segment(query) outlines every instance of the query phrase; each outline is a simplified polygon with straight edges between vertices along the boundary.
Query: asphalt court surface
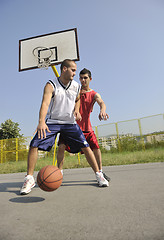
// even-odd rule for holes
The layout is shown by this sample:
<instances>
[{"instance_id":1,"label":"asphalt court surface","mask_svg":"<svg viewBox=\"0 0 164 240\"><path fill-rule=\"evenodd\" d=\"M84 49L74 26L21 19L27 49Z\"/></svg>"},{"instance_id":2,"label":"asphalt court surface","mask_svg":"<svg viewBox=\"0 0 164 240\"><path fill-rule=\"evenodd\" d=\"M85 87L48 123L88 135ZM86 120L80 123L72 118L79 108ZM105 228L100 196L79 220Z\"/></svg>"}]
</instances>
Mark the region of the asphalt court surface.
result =
<instances>
[{"instance_id":1,"label":"asphalt court surface","mask_svg":"<svg viewBox=\"0 0 164 240\"><path fill-rule=\"evenodd\" d=\"M152 163L150 164L142 164L119 166L111 166L103 168L104 172L112 179L109 188L102 188L98 187L95 176L91 168L64 170L64 177L62 185L59 189L53 192L45 192L41 190L36 186L31 193L25 196L18 195L22 185L25 173L9 174L1 174L0 177L0 240L46 240L135 240L164 240L164 163ZM37 172L34 173L36 178Z\"/></svg>"}]
</instances>

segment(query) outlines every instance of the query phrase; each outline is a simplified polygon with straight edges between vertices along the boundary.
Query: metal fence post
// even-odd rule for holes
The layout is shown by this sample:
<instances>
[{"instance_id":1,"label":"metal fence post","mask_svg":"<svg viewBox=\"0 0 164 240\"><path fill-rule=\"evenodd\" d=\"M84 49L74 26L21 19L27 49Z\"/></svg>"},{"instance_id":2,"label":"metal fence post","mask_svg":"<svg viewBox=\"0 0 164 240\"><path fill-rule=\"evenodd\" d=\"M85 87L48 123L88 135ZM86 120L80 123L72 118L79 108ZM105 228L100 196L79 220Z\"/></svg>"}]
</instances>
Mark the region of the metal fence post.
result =
<instances>
[{"instance_id":1,"label":"metal fence post","mask_svg":"<svg viewBox=\"0 0 164 240\"><path fill-rule=\"evenodd\" d=\"M121 152L121 146L119 137L118 124L119 123L115 123L116 131L117 135L118 147L119 152Z\"/></svg>"},{"instance_id":2,"label":"metal fence post","mask_svg":"<svg viewBox=\"0 0 164 240\"><path fill-rule=\"evenodd\" d=\"M95 134L97 138L98 144L99 142L98 131L98 127L96 125L95 127Z\"/></svg>"},{"instance_id":3,"label":"metal fence post","mask_svg":"<svg viewBox=\"0 0 164 240\"><path fill-rule=\"evenodd\" d=\"M78 163L80 166L80 153L79 151L77 155L78 159Z\"/></svg>"},{"instance_id":4,"label":"metal fence post","mask_svg":"<svg viewBox=\"0 0 164 240\"><path fill-rule=\"evenodd\" d=\"M18 160L18 138L16 138L16 163Z\"/></svg>"},{"instance_id":5,"label":"metal fence post","mask_svg":"<svg viewBox=\"0 0 164 240\"><path fill-rule=\"evenodd\" d=\"M138 121L139 130L141 138L143 149L144 150L145 150L145 146L144 139L142 133L141 120L139 118Z\"/></svg>"},{"instance_id":6,"label":"metal fence post","mask_svg":"<svg viewBox=\"0 0 164 240\"><path fill-rule=\"evenodd\" d=\"M3 163L3 140L1 140L1 163Z\"/></svg>"}]
</instances>

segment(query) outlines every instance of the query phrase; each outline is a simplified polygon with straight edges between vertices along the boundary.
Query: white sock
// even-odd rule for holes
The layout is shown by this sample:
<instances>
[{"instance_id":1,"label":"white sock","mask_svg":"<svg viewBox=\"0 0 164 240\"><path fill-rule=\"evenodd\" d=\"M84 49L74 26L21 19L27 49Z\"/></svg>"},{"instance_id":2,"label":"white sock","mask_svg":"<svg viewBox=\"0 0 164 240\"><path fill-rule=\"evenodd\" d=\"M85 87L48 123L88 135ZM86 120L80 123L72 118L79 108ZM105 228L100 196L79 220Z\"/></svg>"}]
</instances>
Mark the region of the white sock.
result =
<instances>
[{"instance_id":1,"label":"white sock","mask_svg":"<svg viewBox=\"0 0 164 240\"><path fill-rule=\"evenodd\" d=\"M101 172L102 172L102 169L98 170Z\"/></svg>"},{"instance_id":2,"label":"white sock","mask_svg":"<svg viewBox=\"0 0 164 240\"><path fill-rule=\"evenodd\" d=\"M60 170L63 176L63 170L64 169Z\"/></svg>"},{"instance_id":3,"label":"white sock","mask_svg":"<svg viewBox=\"0 0 164 240\"><path fill-rule=\"evenodd\" d=\"M25 176L28 178L34 177L32 176L34 175L29 175L29 174Z\"/></svg>"}]
</instances>

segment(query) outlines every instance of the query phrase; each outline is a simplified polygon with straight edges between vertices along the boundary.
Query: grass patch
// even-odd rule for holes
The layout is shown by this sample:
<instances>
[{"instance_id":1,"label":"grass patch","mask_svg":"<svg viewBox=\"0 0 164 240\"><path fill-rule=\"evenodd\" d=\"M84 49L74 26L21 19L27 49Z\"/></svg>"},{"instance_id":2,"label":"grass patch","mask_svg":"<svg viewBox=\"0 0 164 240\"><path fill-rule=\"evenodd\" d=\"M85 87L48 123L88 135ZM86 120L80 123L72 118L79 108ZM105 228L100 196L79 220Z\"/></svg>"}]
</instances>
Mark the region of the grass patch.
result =
<instances>
[{"instance_id":1,"label":"grass patch","mask_svg":"<svg viewBox=\"0 0 164 240\"><path fill-rule=\"evenodd\" d=\"M102 153L102 158L103 166L123 165L132 164L144 163L157 162L164 162L164 149L162 148L158 148L156 149L151 149L143 151L130 152L114 153L106 152L108 153ZM27 171L27 162L25 161L19 161L17 162L8 162L0 164L0 174L12 173L25 172ZM66 154L65 158L64 167L65 169L90 167L86 160L85 155L80 155L80 165L78 161L77 155L69 156L71 155ZM53 161L53 157L48 157L46 158L38 159L35 169L35 171L39 171L43 166L48 165L52 165Z\"/></svg>"}]
</instances>

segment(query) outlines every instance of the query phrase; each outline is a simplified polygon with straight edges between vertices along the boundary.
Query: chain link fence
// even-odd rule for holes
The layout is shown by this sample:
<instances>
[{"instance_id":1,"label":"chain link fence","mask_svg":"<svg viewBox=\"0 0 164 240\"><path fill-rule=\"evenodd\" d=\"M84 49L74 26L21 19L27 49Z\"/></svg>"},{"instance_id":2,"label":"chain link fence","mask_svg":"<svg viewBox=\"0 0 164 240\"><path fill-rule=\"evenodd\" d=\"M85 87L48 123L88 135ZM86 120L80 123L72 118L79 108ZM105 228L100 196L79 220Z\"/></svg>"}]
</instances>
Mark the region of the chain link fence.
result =
<instances>
[{"instance_id":1,"label":"chain link fence","mask_svg":"<svg viewBox=\"0 0 164 240\"><path fill-rule=\"evenodd\" d=\"M128 151L143 150L152 146L158 147L160 144L164 147L164 114L159 114L137 119L134 119L125 121L121 121L114 123L105 124L93 127L100 145L104 149L112 151L110 152L121 151ZM31 137L25 137L21 138L8 139L0 140L0 163L5 163L5 162L26 160L28 155L29 144L31 140ZM47 153L40 151L39 153L39 157L44 157ZM52 151L52 154L56 152L56 144Z\"/></svg>"},{"instance_id":2,"label":"chain link fence","mask_svg":"<svg viewBox=\"0 0 164 240\"><path fill-rule=\"evenodd\" d=\"M108 150L119 150L117 151L128 150L133 145L134 150L139 150L144 149L150 147L150 145L157 145L164 144L164 114L156 114L158 115L154 115L137 119L135 119L113 123L102 125L101 125L94 127L97 137L99 141L99 145Z\"/></svg>"}]
</instances>

